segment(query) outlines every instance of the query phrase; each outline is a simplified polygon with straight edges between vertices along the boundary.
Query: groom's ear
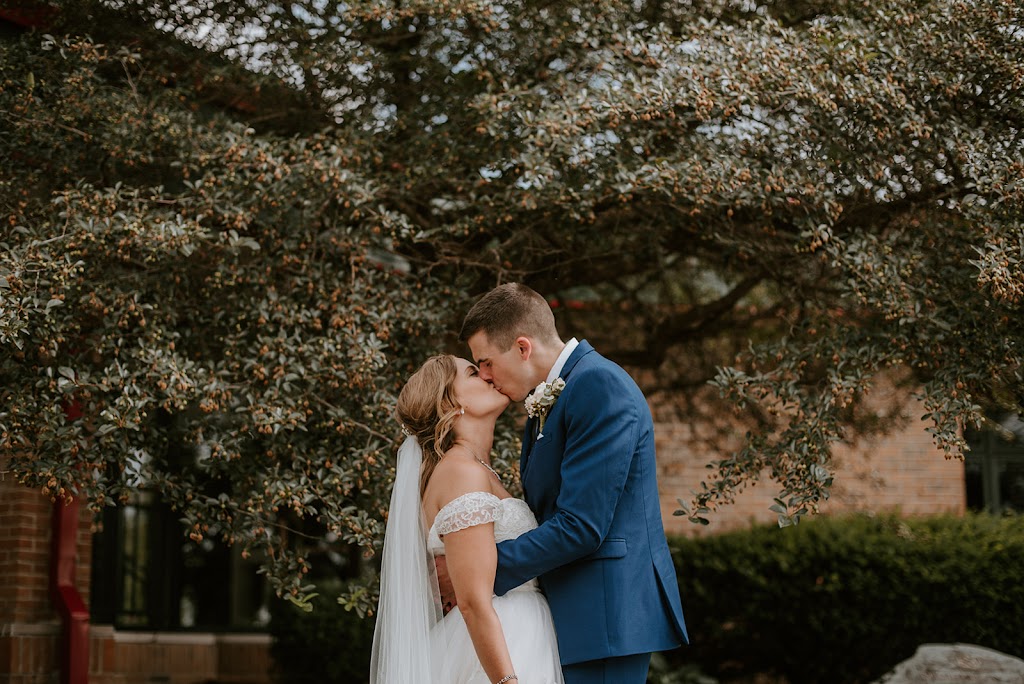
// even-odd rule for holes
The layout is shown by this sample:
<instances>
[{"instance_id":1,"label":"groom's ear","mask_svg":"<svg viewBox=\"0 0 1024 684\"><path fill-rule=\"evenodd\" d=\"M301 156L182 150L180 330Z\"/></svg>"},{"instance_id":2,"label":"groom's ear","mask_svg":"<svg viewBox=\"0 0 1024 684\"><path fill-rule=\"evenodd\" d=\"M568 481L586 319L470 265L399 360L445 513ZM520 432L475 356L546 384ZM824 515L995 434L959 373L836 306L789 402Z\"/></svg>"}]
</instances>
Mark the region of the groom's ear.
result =
<instances>
[{"instance_id":1,"label":"groom's ear","mask_svg":"<svg viewBox=\"0 0 1024 684\"><path fill-rule=\"evenodd\" d=\"M515 339L515 346L516 350L519 355L521 360L525 362L529 360L532 355L534 349L532 341L527 337L521 336Z\"/></svg>"}]
</instances>

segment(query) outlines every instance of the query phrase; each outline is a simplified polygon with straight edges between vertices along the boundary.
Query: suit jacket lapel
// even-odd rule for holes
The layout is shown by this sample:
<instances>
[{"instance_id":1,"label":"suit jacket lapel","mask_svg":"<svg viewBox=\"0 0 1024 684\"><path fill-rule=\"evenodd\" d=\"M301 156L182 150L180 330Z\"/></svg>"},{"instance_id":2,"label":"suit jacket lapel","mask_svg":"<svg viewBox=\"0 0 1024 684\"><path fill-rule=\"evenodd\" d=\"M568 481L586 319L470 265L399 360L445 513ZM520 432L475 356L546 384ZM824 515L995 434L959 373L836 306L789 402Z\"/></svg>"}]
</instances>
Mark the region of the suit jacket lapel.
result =
<instances>
[{"instance_id":1,"label":"suit jacket lapel","mask_svg":"<svg viewBox=\"0 0 1024 684\"><path fill-rule=\"evenodd\" d=\"M568 381L568 376L580 360L587 354L595 350L584 338L579 343L564 365L559 376L564 380Z\"/></svg>"},{"instance_id":2,"label":"suit jacket lapel","mask_svg":"<svg viewBox=\"0 0 1024 684\"><path fill-rule=\"evenodd\" d=\"M535 440L535 432L534 428L535 418L528 418L524 430L522 437L522 445L520 461L520 480L523 485L525 494L525 483L523 479Z\"/></svg>"},{"instance_id":3,"label":"suit jacket lapel","mask_svg":"<svg viewBox=\"0 0 1024 684\"><path fill-rule=\"evenodd\" d=\"M536 441L536 432L537 418L527 418L522 440L522 447L520 463L520 479L525 491L525 476L527 471L529 459ZM567 380L568 376L583 356L593 351L593 347L585 339L580 341L577 347L566 361L559 375L563 380Z\"/></svg>"}]
</instances>

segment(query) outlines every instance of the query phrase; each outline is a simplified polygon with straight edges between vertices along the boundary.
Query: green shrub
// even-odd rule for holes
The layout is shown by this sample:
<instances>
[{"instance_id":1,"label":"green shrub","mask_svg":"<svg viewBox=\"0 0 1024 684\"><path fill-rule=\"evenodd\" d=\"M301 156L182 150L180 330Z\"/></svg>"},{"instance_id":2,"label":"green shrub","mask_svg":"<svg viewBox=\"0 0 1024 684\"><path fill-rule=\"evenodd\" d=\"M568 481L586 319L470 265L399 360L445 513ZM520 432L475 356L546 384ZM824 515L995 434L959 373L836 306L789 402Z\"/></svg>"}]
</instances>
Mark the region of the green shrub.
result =
<instances>
[{"instance_id":1,"label":"green shrub","mask_svg":"<svg viewBox=\"0 0 1024 684\"><path fill-rule=\"evenodd\" d=\"M974 515L903 520L893 516L820 517L789 528L759 527L702 539L671 539L692 646L666 654L673 662L697 664L704 671L722 679L766 672L799 684L818 682L840 684L872 681L915 652L920 643L969 642L1018 656L1024 655L1024 585L1020 572L1024 564L1024 532L1019 519Z\"/></svg>"},{"instance_id":2,"label":"green shrub","mask_svg":"<svg viewBox=\"0 0 1024 684\"><path fill-rule=\"evenodd\" d=\"M273 637L272 654L275 665L275 679L282 684L351 684L368 682L369 663L374 627L373 618L361 618L353 611L348 611L331 597L320 596L314 602L314 610L305 612L288 602L275 599L272 611L271 632Z\"/></svg>"}]
</instances>

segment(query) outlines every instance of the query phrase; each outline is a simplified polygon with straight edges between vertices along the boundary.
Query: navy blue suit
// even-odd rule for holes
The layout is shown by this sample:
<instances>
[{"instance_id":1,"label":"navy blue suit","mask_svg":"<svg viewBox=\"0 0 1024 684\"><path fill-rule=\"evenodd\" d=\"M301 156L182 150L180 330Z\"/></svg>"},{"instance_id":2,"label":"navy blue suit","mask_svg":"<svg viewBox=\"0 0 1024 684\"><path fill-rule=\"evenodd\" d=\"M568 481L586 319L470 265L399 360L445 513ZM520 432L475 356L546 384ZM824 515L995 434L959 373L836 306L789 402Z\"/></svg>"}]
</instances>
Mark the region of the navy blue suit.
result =
<instances>
[{"instance_id":1,"label":"navy blue suit","mask_svg":"<svg viewBox=\"0 0 1024 684\"><path fill-rule=\"evenodd\" d=\"M657 490L653 421L645 397L630 376L619 366L601 356L584 339L573 352L560 373L566 384L545 419L541 438L536 437L537 418L527 420L520 466L525 499L538 518L539 527L513 540L499 543L495 591L499 595L537 576L551 606L562 665L672 649L688 641L674 567L666 541Z\"/></svg>"}]
</instances>

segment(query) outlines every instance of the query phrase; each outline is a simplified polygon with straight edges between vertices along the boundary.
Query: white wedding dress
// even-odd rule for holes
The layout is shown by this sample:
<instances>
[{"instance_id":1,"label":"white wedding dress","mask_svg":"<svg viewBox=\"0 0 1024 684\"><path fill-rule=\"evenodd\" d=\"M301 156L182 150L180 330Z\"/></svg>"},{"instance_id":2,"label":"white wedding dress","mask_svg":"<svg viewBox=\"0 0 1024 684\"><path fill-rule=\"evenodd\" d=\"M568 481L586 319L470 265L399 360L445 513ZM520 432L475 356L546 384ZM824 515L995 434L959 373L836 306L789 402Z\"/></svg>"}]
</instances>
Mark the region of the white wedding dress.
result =
<instances>
[{"instance_id":1,"label":"white wedding dress","mask_svg":"<svg viewBox=\"0 0 1024 684\"><path fill-rule=\"evenodd\" d=\"M496 612L500 620L519 684L559 684L563 682L554 628L548 604L535 579L493 599ZM439 511L427 535L427 549L435 556L445 554L441 536L477 525L493 522L496 543L511 539L537 527L536 518L524 500L513 498L500 499L489 492L478 491L465 494L453 500ZM457 606L432 629L432 651L445 654L440 663L444 673L434 672L434 682L443 681L447 684L491 684L480 664L461 613Z\"/></svg>"}]
</instances>

